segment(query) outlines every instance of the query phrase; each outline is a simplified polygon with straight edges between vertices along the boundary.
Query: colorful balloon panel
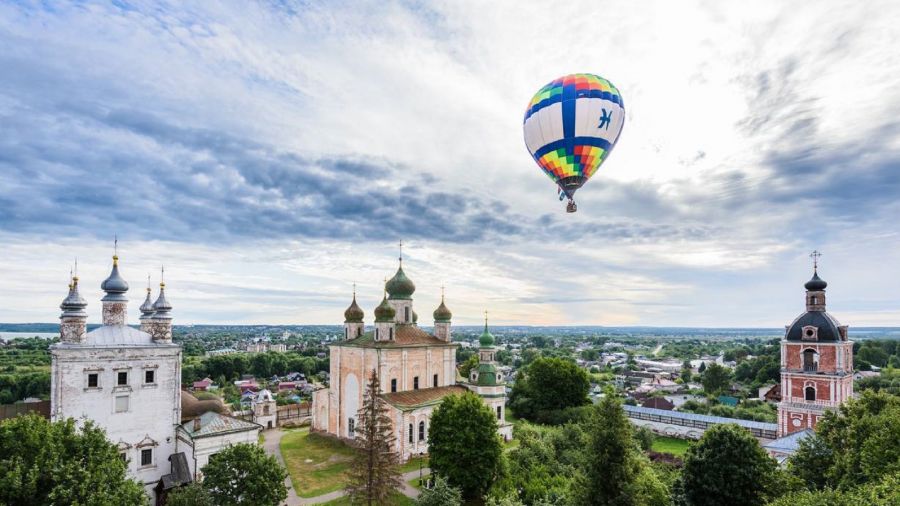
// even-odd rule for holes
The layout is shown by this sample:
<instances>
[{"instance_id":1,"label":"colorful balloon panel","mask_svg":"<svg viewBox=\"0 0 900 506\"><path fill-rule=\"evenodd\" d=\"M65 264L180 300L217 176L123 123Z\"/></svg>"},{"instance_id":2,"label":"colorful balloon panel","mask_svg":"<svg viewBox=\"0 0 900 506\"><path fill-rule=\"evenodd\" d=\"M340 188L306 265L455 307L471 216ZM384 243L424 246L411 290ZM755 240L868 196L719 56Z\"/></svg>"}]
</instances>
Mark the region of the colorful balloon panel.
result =
<instances>
[{"instance_id":1,"label":"colorful balloon panel","mask_svg":"<svg viewBox=\"0 0 900 506\"><path fill-rule=\"evenodd\" d=\"M604 78L591 74L572 74L555 80L540 89L531 100L526 110L523 127L526 146L539 166L555 182L569 177L590 178L608 156L618 139L624 123L624 105L618 89Z\"/></svg>"}]
</instances>

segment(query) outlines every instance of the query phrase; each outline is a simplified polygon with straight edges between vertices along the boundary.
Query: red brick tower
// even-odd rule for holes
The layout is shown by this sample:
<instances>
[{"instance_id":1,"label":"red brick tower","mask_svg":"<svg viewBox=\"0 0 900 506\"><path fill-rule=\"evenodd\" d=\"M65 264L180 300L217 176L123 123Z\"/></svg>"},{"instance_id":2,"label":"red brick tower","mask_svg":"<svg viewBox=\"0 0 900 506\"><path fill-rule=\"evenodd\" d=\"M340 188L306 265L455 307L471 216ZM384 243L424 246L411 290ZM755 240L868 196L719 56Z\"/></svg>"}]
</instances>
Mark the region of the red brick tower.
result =
<instances>
[{"instance_id":1,"label":"red brick tower","mask_svg":"<svg viewBox=\"0 0 900 506\"><path fill-rule=\"evenodd\" d=\"M813 252L814 272L812 279L806 283L806 312L797 317L786 329L785 336L781 343L781 386L782 400L778 407L778 437L809 428L814 428L818 420L827 410L836 408L853 394L852 366L853 362L853 344L847 337L847 326L843 326L833 317L826 312L826 301L825 290L828 284L817 275L818 252Z\"/></svg>"}]
</instances>

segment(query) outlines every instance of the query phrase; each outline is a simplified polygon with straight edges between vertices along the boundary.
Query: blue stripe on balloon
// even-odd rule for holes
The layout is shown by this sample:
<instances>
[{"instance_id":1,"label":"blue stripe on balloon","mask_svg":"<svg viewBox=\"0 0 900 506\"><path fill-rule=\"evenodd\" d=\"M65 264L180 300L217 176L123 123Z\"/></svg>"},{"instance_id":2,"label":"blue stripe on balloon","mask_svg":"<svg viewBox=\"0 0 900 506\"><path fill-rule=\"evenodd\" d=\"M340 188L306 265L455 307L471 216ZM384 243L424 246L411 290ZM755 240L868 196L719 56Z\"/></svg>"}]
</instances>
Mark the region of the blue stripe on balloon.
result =
<instances>
[{"instance_id":1,"label":"blue stripe on balloon","mask_svg":"<svg viewBox=\"0 0 900 506\"><path fill-rule=\"evenodd\" d=\"M577 92L573 98L600 98L617 104L624 108L624 104L620 95L609 92L598 90L582 90ZM541 101L526 111L523 122L540 110L564 99L565 93L547 98Z\"/></svg>"},{"instance_id":2,"label":"blue stripe on balloon","mask_svg":"<svg viewBox=\"0 0 900 506\"><path fill-rule=\"evenodd\" d=\"M604 139L596 137L573 137L569 139L564 138L547 144L536 150L533 155L536 160L548 152L553 151L562 147L566 147L570 149L576 145L585 145L599 147L605 150L610 150L612 146L610 142Z\"/></svg>"},{"instance_id":3,"label":"blue stripe on balloon","mask_svg":"<svg viewBox=\"0 0 900 506\"><path fill-rule=\"evenodd\" d=\"M572 99L562 101L562 119L564 134L564 138L571 139L575 134L576 104L576 100Z\"/></svg>"}]
</instances>

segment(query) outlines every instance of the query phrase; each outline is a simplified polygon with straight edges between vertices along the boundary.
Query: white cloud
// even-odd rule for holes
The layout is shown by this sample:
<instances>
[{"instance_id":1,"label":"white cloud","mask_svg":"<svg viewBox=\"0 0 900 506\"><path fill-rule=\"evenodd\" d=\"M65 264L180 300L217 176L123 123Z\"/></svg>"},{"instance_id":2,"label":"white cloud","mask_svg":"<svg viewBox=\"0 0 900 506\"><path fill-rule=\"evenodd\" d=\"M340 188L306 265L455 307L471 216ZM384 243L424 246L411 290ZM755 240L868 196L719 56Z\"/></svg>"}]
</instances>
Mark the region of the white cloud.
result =
<instances>
[{"instance_id":1,"label":"white cloud","mask_svg":"<svg viewBox=\"0 0 900 506\"><path fill-rule=\"evenodd\" d=\"M501 221L521 220L522 234L494 234L476 241L437 236L416 239L409 248L409 273L420 287L416 309L426 323L445 282L451 307L464 323L475 323L486 306L498 323L734 325L780 326L799 309L797 291L806 273L805 250L841 251L826 258L834 272L854 273L835 290L900 306L892 289L858 260L882 258L869 247L873 235L888 251L899 246L897 235L877 236L892 227L900 130L900 56L897 30L900 12L894 3L672 2L450 2L324 3L288 9L265 4L141 3L126 11L109 4L67 5L52 11L10 5L0 6L0 40L17 51L1 57L13 71L0 78L0 130L23 154L0 159L0 219L9 252L0 272L10 291L0 294L0 321L52 320L72 250L80 250L98 285L108 253L99 236L147 230L146 216L179 237L132 238L127 266L141 272L165 260L183 322L337 323L355 279L371 312L382 276L391 275L394 235L417 236L415 220L403 220L382 237L368 229L364 239L343 234L290 237L265 224L304 219L296 210L324 207L328 191L292 194L292 165L262 183L248 180L247 157L223 157L218 151L244 140L261 163L278 165L275 151L309 159L348 158L397 169L364 185L393 191L404 185L470 199L464 204ZM579 194L580 213L564 216L553 187L529 157L522 141L521 118L525 103L540 86L561 74L592 71L610 78L623 91L628 117L621 141L603 169ZM120 184L130 197L116 204L138 210L119 222L114 208L98 208L86 194L81 225L42 222L15 199L33 189L34 210L57 206L47 188L64 184L102 166L121 167L112 182L103 171L82 186L105 191ZM151 134L161 125L200 137L222 134L205 147ZM142 113L159 121L145 128L98 119L121 111ZM881 324L898 315L894 310L856 308L861 323ZM216 208L174 208L175 194L197 195L196 205ZM245 207L264 219L224 212ZM493 196L509 206L496 209Z\"/></svg>"}]
</instances>

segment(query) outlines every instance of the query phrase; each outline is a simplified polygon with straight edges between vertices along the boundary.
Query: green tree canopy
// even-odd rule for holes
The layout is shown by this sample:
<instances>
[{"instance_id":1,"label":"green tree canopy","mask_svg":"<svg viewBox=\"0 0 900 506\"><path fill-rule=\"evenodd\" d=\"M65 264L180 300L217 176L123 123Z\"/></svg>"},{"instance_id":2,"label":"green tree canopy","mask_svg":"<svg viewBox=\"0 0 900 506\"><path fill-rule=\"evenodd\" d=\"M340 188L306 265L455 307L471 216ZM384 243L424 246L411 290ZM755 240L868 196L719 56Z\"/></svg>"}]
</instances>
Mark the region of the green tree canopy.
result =
<instances>
[{"instance_id":1,"label":"green tree canopy","mask_svg":"<svg viewBox=\"0 0 900 506\"><path fill-rule=\"evenodd\" d=\"M714 395L722 392L729 387L731 379L731 373L729 369L716 363L711 363L705 370L702 375L701 382L707 394Z\"/></svg>"},{"instance_id":2,"label":"green tree canopy","mask_svg":"<svg viewBox=\"0 0 900 506\"><path fill-rule=\"evenodd\" d=\"M417 506L462 506L462 496L460 490L450 485L445 478L439 476L435 478L433 487L429 489L424 489L416 502Z\"/></svg>"},{"instance_id":3,"label":"green tree canopy","mask_svg":"<svg viewBox=\"0 0 900 506\"><path fill-rule=\"evenodd\" d=\"M0 423L0 504L27 506L41 506L51 504L116 505L144 505L147 501L142 485L126 477L126 469L115 445L107 440L105 431L87 420L79 430L73 418L53 423L35 414L5 420Z\"/></svg>"},{"instance_id":4,"label":"green tree canopy","mask_svg":"<svg viewBox=\"0 0 900 506\"><path fill-rule=\"evenodd\" d=\"M589 404L588 394L590 386L588 374L574 363L566 359L540 357L525 368L519 371L510 396L510 404L517 416L533 421L544 421L553 412Z\"/></svg>"},{"instance_id":5,"label":"green tree canopy","mask_svg":"<svg viewBox=\"0 0 900 506\"><path fill-rule=\"evenodd\" d=\"M690 446L685 456L681 480L681 485L685 501L690 506L716 506L726 504L749 506L762 505L776 493L777 479L776 463L763 449L749 431L735 424L723 424L714 426L706 431L700 441Z\"/></svg>"},{"instance_id":6,"label":"green tree canopy","mask_svg":"<svg viewBox=\"0 0 900 506\"><path fill-rule=\"evenodd\" d=\"M651 469L649 463L640 451L632 432L632 427L619 401L608 391L606 396L591 409L585 427L588 439L580 483L576 488L577 504L604 506L669 505L668 491Z\"/></svg>"},{"instance_id":7,"label":"green tree canopy","mask_svg":"<svg viewBox=\"0 0 900 506\"><path fill-rule=\"evenodd\" d=\"M202 470L204 474L203 486L209 491L216 506L276 506L288 496L284 482L287 475L284 469L273 456L267 455L262 448L254 444L238 444L229 447L218 453L214 457Z\"/></svg>"},{"instance_id":8,"label":"green tree canopy","mask_svg":"<svg viewBox=\"0 0 900 506\"><path fill-rule=\"evenodd\" d=\"M209 491L199 484L192 483L186 486L179 487L168 493L166 500L166 506L216 506Z\"/></svg>"},{"instance_id":9,"label":"green tree canopy","mask_svg":"<svg viewBox=\"0 0 900 506\"><path fill-rule=\"evenodd\" d=\"M498 475L501 468L502 446L495 415L477 395L468 392L461 395L452 395L445 398L432 415L428 439L431 470L438 476L445 477L451 485L460 489L465 498L477 498L485 493Z\"/></svg>"},{"instance_id":10,"label":"green tree canopy","mask_svg":"<svg viewBox=\"0 0 900 506\"><path fill-rule=\"evenodd\" d=\"M837 413L829 412L818 423L816 437L805 440L790 461L789 466L805 480L811 488L820 488L824 486L845 490L867 483L878 481L884 475L900 472L900 397L883 392L865 391L859 398L849 400L843 404ZM805 471L806 467L813 464L817 466L818 477Z\"/></svg>"}]
</instances>

